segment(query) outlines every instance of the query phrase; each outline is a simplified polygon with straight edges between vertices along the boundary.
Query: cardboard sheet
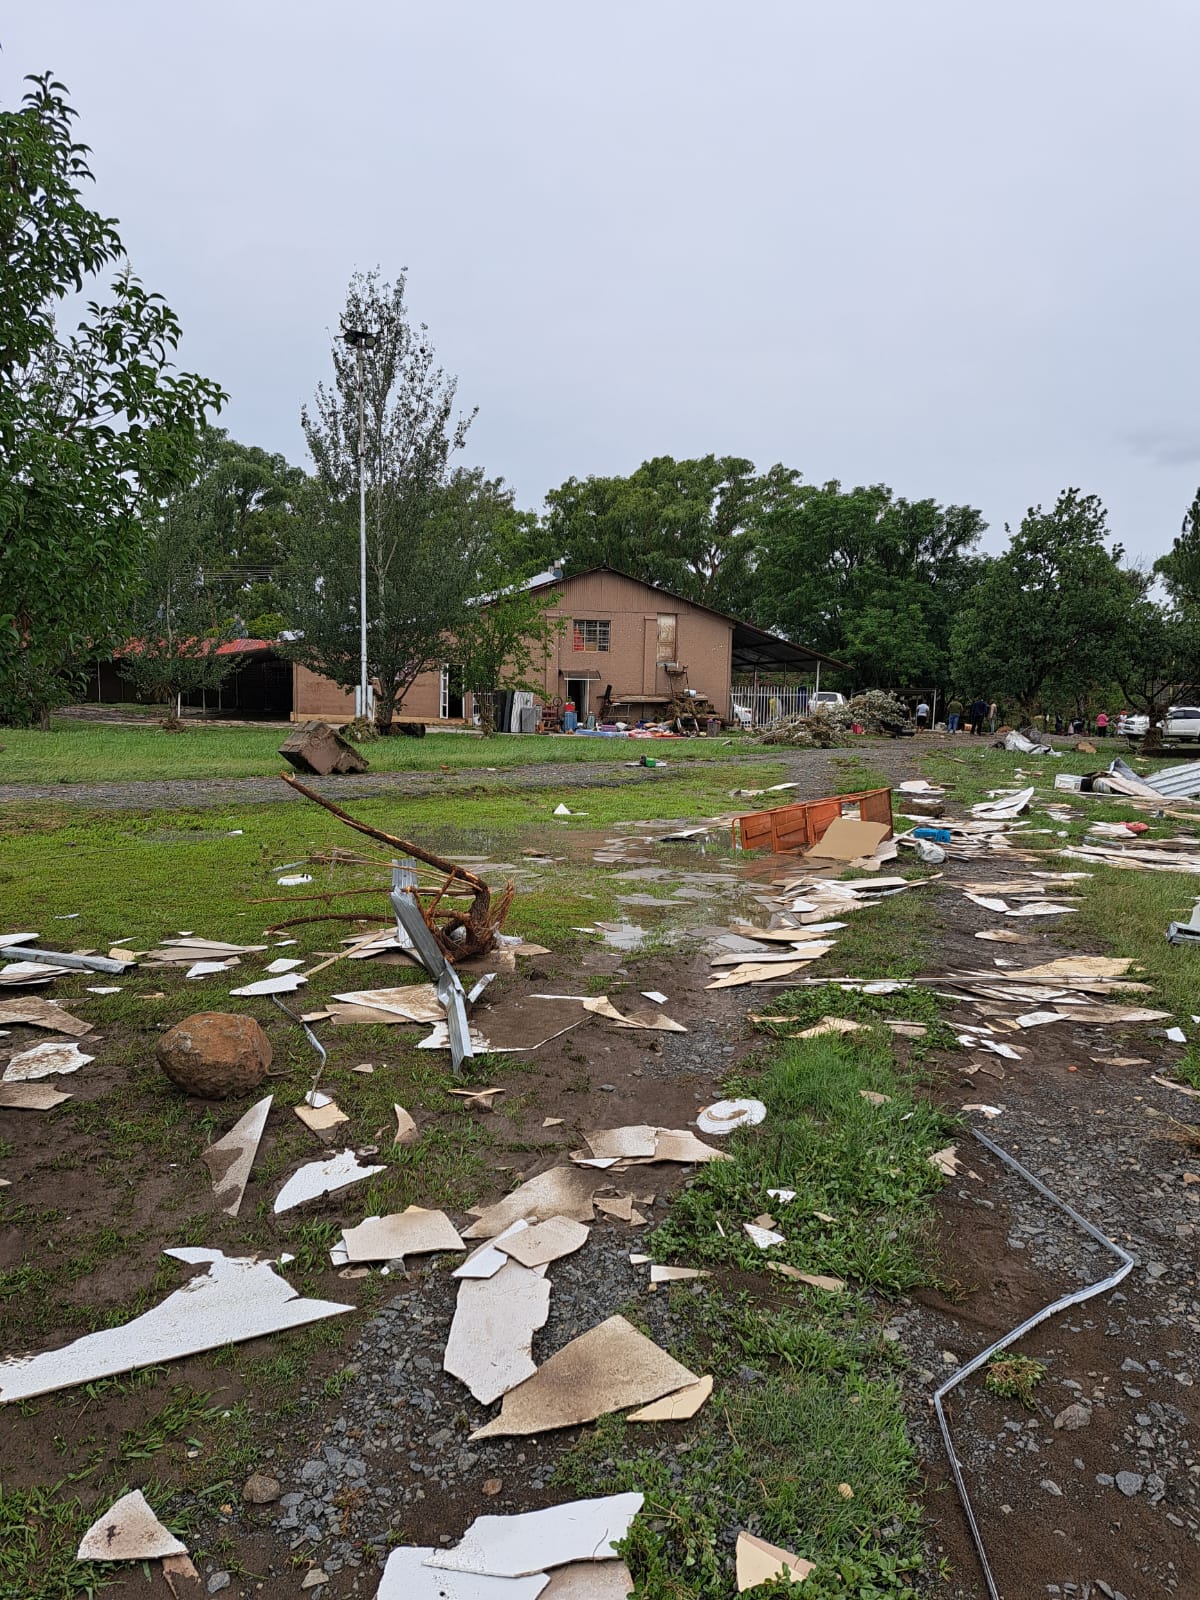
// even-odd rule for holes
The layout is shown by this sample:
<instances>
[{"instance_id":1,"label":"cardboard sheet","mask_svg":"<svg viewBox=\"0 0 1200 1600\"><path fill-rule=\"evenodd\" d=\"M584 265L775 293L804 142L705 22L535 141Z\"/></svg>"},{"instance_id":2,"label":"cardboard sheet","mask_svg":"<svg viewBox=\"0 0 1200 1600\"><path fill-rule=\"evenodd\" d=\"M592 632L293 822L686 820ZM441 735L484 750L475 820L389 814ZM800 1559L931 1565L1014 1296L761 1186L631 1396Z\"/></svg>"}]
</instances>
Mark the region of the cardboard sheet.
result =
<instances>
[{"instance_id":1,"label":"cardboard sheet","mask_svg":"<svg viewBox=\"0 0 1200 1600\"><path fill-rule=\"evenodd\" d=\"M827 860L849 861L873 854L892 831L887 823L864 821L858 818L844 816L835 819L821 838L806 853L806 857Z\"/></svg>"}]
</instances>

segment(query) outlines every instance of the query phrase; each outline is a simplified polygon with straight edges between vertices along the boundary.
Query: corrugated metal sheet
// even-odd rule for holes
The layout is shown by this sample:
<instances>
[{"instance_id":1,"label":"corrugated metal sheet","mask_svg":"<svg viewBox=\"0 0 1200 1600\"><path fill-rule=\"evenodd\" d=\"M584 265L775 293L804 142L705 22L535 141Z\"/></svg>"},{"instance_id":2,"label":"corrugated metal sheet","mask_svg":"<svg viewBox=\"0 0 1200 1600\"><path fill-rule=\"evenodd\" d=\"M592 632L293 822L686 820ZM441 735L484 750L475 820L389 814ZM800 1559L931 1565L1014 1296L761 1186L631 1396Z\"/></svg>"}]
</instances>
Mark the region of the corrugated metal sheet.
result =
<instances>
[{"instance_id":1,"label":"corrugated metal sheet","mask_svg":"<svg viewBox=\"0 0 1200 1600\"><path fill-rule=\"evenodd\" d=\"M1146 784L1160 794L1170 798L1181 799L1200 795L1200 761L1164 769L1142 779Z\"/></svg>"}]
</instances>

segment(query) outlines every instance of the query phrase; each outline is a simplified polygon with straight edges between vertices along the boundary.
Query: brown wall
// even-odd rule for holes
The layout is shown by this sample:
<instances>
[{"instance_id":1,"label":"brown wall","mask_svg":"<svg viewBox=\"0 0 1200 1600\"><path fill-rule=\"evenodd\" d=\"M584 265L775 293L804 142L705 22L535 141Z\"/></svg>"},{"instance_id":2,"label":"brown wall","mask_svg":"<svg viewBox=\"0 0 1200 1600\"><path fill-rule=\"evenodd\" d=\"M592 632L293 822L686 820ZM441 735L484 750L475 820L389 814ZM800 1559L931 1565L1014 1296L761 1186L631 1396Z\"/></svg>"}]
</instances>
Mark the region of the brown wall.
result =
<instances>
[{"instance_id":1,"label":"brown wall","mask_svg":"<svg viewBox=\"0 0 1200 1600\"><path fill-rule=\"evenodd\" d=\"M662 595L623 575L600 571L565 579L551 614L565 619L567 626L554 645L543 675L547 698L566 697L566 679L586 675L591 681L587 710L598 710L599 697L610 682L615 700L670 695L672 681L658 663L659 615L676 615L674 660L687 667L687 678L675 681L708 696L722 715L727 713L730 683L732 624L678 599ZM582 619L610 621L610 651L574 650L573 621Z\"/></svg>"},{"instance_id":2,"label":"brown wall","mask_svg":"<svg viewBox=\"0 0 1200 1600\"><path fill-rule=\"evenodd\" d=\"M676 616L674 659L688 669L686 678L673 681L706 695L721 715L727 714L730 692L732 624L682 600L658 594L635 580L614 573L597 572L564 579L550 614L565 620L565 630L554 640L544 668L536 660L528 672L531 682L542 682L545 702L567 698L567 679L589 679L587 704L578 709L595 712L609 683L617 701L669 696L673 680L660 668L660 616ZM294 670L293 719L343 721L353 717L353 695L298 664ZM427 721L440 719L440 674L436 669L419 677L406 697L399 716ZM607 621L610 625L610 650L575 650L572 624L577 620Z\"/></svg>"},{"instance_id":3,"label":"brown wall","mask_svg":"<svg viewBox=\"0 0 1200 1600\"><path fill-rule=\"evenodd\" d=\"M292 721L319 719L339 724L354 717L354 693L343 689L331 680L297 663L293 669L293 702ZM440 670L435 670L419 676L406 696L398 718L428 721L438 721L440 714Z\"/></svg>"}]
</instances>

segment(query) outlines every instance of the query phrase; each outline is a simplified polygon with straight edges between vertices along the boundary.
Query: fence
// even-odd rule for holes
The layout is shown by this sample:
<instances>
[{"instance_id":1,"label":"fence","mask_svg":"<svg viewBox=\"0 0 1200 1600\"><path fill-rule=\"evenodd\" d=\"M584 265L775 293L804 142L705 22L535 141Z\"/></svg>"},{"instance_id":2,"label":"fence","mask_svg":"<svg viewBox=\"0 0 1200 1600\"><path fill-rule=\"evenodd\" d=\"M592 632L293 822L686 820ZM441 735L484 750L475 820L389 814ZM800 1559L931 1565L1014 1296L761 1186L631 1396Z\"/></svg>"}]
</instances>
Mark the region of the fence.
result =
<instances>
[{"instance_id":1,"label":"fence","mask_svg":"<svg viewBox=\"0 0 1200 1600\"><path fill-rule=\"evenodd\" d=\"M807 712L810 695L809 688L802 686L779 687L759 686L745 686L732 688L730 699L730 720L736 724L757 728L768 727L784 719Z\"/></svg>"}]
</instances>

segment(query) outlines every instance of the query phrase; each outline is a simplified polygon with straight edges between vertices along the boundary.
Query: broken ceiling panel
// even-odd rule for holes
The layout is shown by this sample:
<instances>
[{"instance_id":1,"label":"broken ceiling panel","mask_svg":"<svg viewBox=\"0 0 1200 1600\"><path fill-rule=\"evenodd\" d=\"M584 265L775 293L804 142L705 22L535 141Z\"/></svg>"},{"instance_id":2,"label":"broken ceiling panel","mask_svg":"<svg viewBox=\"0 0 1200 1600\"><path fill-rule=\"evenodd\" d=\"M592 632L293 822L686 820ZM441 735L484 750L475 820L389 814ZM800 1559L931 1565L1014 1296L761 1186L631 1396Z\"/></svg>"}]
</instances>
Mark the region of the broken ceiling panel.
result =
<instances>
[{"instance_id":1,"label":"broken ceiling panel","mask_svg":"<svg viewBox=\"0 0 1200 1600\"><path fill-rule=\"evenodd\" d=\"M231 1216L238 1215L255 1156L265 1128L273 1097L269 1095L250 1108L231 1130L202 1153L202 1160L210 1171L216 1207Z\"/></svg>"},{"instance_id":2,"label":"broken ceiling panel","mask_svg":"<svg viewBox=\"0 0 1200 1600\"><path fill-rule=\"evenodd\" d=\"M305 1202L336 1191L386 1170L382 1165L362 1166L353 1150L346 1150L324 1161L306 1164L289 1177L274 1201L274 1213L279 1214Z\"/></svg>"},{"instance_id":3,"label":"broken ceiling panel","mask_svg":"<svg viewBox=\"0 0 1200 1600\"><path fill-rule=\"evenodd\" d=\"M187 1547L159 1521L140 1490L135 1490L120 1498L83 1535L75 1558L80 1561L139 1561L187 1554Z\"/></svg>"},{"instance_id":4,"label":"broken ceiling panel","mask_svg":"<svg viewBox=\"0 0 1200 1600\"><path fill-rule=\"evenodd\" d=\"M345 1230L342 1242L349 1262L389 1260L410 1256L464 1248L462 1239L444 1212L410 1205L404 1212L364 1219L358 1226Z\"/></svg>"},{"instance_id":5,"label":"broken ceiling panel","mask_svg":"<svg viewBox=\"0 0 1200 1600\"><path fill-rule=\"evenodd\" d=\"M556 1166L532 1178L494 1204L476 1212L478 1220L463 1232L465 1238L493 1238L519 1219L540 1221L556 1215L566 1216L582 1222L591 1221L594 1214L592 1199L594 1192L606 1182L602 1173L568 1166Z\"/></svg>"},{"instance_id":6,"label":"broken ceiling panel","mask_svg":"<svg viewBox=\"0 0 1200 1600\"><path fill-rule=\"evenodd\" d=\"M649 1402L700 1380L622 1317L614 1316L577 1338L550 1357L532 1377L504 1396L499 1417L472 1434L472 1438L531 1434L593 1421L606 1413Z\"/></svg>"},{"instance_id":7,"label":"broken ceiling panel","mask_svg":"<svg viewBox=\"0 0 1200 1600\"><path fill-rule=\"evenodd\" d=\"M436 1551L428 1560L428 1565L441 1571L471 1572L510 1579L575 1562L617 1560L615 1545L624 1539L643 1504L643 1494L634 1492L577 1501L511 1516L480 1516L470 1525L457 1547Z\"/></svg>"},{"instance_id":8,"label":"broken ceiling panel","mask_svg":"<svg viewBox=\"0 0 1200 1600\"><path fill-rule=\"evenodd\" d=\"M390 1551L374 1600L537 1600L547 1588L549 1577L543 1572L513 1580L463 1573L439 1571L425 1564L436 1552L433 1547L402 1546Z\"/></svg>"},{"instance_id":9,"label":"broken ceiling panel","mask_svg":"<svg viewBox=\"0 0 1200 1600\"><path fill-rule=\"evenodd\" d=\"M498 1273L488 1279L465 1279L461 1283L443 1361L444 1370L464 1383L481 1403L488 1404L535 1374L537 1369L531 1354L533 1334L545 1324L549 1310L551 1282L538 1271L510 1260Z\"/></svg>"},{"instance_id":10,"label":"broken ceiling panel","mask_svg":"<svg viewBox=\"0 0 1200 1600\"><path fill-rule=\"evenodd\" d=\"M164 1253L188 1264L208 1266L158 1305L125 1324L91 1334L53 1351L0 1359L0 1404L23 1399L149 1366L163 1364L199 1352L350 1312L354 1306L303 1297L267 1262L225 1255L218 1250L179 1246Z\"/></svg>"}]
</instances>

